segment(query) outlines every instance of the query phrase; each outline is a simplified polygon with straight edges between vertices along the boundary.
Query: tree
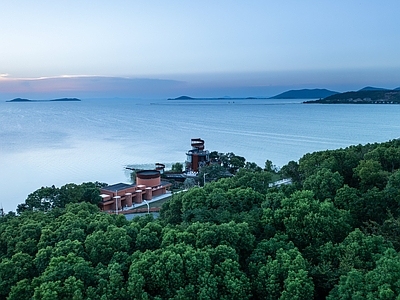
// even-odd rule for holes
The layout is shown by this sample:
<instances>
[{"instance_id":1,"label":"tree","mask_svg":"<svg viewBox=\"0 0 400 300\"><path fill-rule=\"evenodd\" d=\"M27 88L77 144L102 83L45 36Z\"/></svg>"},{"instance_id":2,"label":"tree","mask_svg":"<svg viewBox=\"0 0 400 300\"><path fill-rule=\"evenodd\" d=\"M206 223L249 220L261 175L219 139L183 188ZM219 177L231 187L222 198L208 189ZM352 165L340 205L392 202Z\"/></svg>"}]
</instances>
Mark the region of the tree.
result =
<instances>
[{"instance_id":1,"label":"tree","mask_svg":"<svg viewBox=\"0 0 400 300\"><path fill-rule=\"evenodd\" d=\"M37 278L34 281L35 290L34 299L58 299L62 298L67 299L83 299L86 292L85 291L89 286L93 286L95 283L94 269L91 267L91 263L86 261L81 257L77 256L73 253L70 253L66 256L53 257L50 261L49 265L43 273Z\"/></svg>"},{"instance_id":2,"label":"tree","mask_svg":"<svg viewBox=\"0 0 400 300\"><path fill-rule=\"evenodd\" d=\"M87 237L85 241L85 247L91 261L96 265L101 262L108 264L112 257L114 253L119 251L124 252L128 252L131 244L131 239L124 228L119 228L114 225L110 225L105 232L100 230L96 231L89 235Z\"/></svg>"},{"instance_id":3,"label":"tree","mask_svg":"<svg viewBox=\"0 0 400 300\"><path fill-rule=\"evenodd\" d=\"M366 153L364 159L367 160L374 160L380 163L384 170L390 172L394 172L395 170L400 168L400 149L398 146L398 142L394 141L392 142L384 143L380 144L374 149L370 152Z\"/></svg>"},{"instance_id":4,"label":"tree","mask_svg":"<svg viewBox=\"0 0 400 300\"><path fill-rule=\"evenodd\" d=\"M207 246L216 247L219 245L226 245L236 250L238 254L242 254L247 256L254 246L255 238L252 234L247 223L236 223L232 221L231 222L218 225L214 224L197 222L190 225L185 231L193 234L195 238L195 244L197 248L203 248Z\"/></svg>"},{"instance_id":5,"label":"tree","mask_svg":"<svg viewBox=\"0 0 400 300\"><path fill-rule=\"evenodd\" d=\"M270 172L262 171L253 171L243 168L237 172L237 173L231 180L232 186L230 187L250 188L260 193L266 193L269 188L269 184L272 180L272 175Z\"/></svg>"},{"instance_id":6,"label":"tree","mask_svg":"<svg viewBox=\"0 0 400 300\"><path fill-rule=\"evenodd\" d=\"M229 171L233 174L235 174L239 169L244 167L245 165L245 158L241 156L233 155L230 156L229 165Z\"/></svg>"},{"instance_id":7,"label":"tree","mask_svg":"<svg viewBox=\"0 0 400 300\"><path fill-rule=\"evenodd\" d=\"M309 191L299 191L294 193L288 198L283 199L281 203L281 208L275 210L267 209L264 210L264 222L269 223L277 228L284 228L284 231L288 236L301 251L310 246L313 248L317 247L328 241L337 242L341 242L351 229L351 221L350 214L346 211L337 209L330 200L321 202L314 199L313 193Z\"/></svg>"},{"instance_id":8,"label":"tree","mask_svg":"<svg viewBox=\"0 0 400 300\"><path fill-rule=\"evenodd\" d=\"M195 186L196 186L196 182L194 178L186 178L183 184L185 189L189 189Z\"/></svg>"},{"instance_id":9,"label":"tree","mask_svg":"<svg viewBox=\"0 0 400 300\"><path fill-rule=\"evenodd\" d=\"M210 151L209 157L211 162L215 163L220 162L220 153L219 153L216 151L212 151L211 153Z\"/></svg>"},{"instance_id":10,"label":"tree","mask_svg":"<svg viewBox=\"0 0 400 300\"><path fill-rule=\"evenodd\" d=\"M311 175L304 180L303 187L314 192L316 198L320 200L324 200L328 198L333 199L335 195L337 190L343 185L343 177L337 172L334 173L328 169L324 168L316 172L316 174Z\"/></svg>"},{"instance_id":11,"label":"tree","mask_svg":"<svg viewBox=\"0 0 400 300\"><path fill-rule=\"evenodd\" d=\"M170 199L170 200L164 203L161 208L160 213L160 220L168 224L174 224L172 225L180 224L182 221L182 200L184 193L180 192L181 193L174 193Z\"/></svg>"},{"instance_id":12,"label":"tree","mask_svg":"<svg viewBox=\"0 0 400 300\"><path fill-rule=\"evenodd\" d=\"M398 253L393 249L387 249L384 254L377 260L375 268L367 272L353 269L341 277L339 284L327 298L332 300L337 299L397 299L400 295L400 288L399 284L400 278L400 258Z\"/></svg>"},{"instance_id":13,"label":"tree","mask_svg":"<svg viewBox=\"0 0 400 300\"><path fill-rule=\"evenodd\" d=\"M289 271L288 276L284 282L284 289L281 295L280 300L291 300L295 299L299 300L304 299L312 299L314 292L314 285L307 271L303 269L296 271Z\"/></svg>"},{"instance_id":14,"label":"tree","mask_svg":"<svg viewBox=\"0 0 400 300\"><path fill-rule=\"evenodd\" d=\"M79 215L85 214L85 211L83 210L78 213L74 213L73 211L69 211L69 208L67 207L63 214L53 222L49 224L42 229L42 233L38 245L38 249L44 248L47 246L54 246L57 242L68 239L72 241L77 240L83 243L86 237L86 232L89 221ZM77 206L82 209L85 205L79 204L73 204L73 206Z\"/></svg>"},{"instance_id":15,"label":"tree","mask_svg":"<svg viewBox=\"0 0 400 300\"><path fill-rule=\"evenodd\" d=\"M198 176L199 181L202 186L204 186L204 177L206 180L206 182L210 182L219 180L219 179L228 177L232 176L225 168L217 164L210 164L212 165L202 167L199 171Z\"/></svg>"},{"instance_id":16,"label":"tree","mask_svg":"<svg viewBox=\"0 0 400 300\"><path fill-rule=\"evenodd\" d=\"M246 159L244 157L233 154L235 153L229 152L231 153L219 153L219 159L221 162L223 167L231 173L231 174L235 174L238 170L240 168L244 167Z\"/></svg>"},{"instance_id":17,"label":"tree","mask_svg":"<svg viewBox=\"0 0 400 300\"><path fill-rule=\"evenodd\" d=\"M363 272L374 269L376 265L376 259L382 255L388 249L393 247L382 236L376 235L368 235L362 232L357 228L348 235L341 243L337 244L329 242L321 246L315 253L313 260L313 264L311 267L311 272L315 285L316 295L321 298L327 297L333 287L337 285L341 276L346 275L353 270L357 270Z\"/></svg>"},{"instance_id":18,"label":"tree","mask_svg":"<svg viewBox=\"0 0 400 300\"><path fill-rule=\"evenodd\" d=\"M198 208L202 208L207 205L206 201L207 195L204 189L200 188L193 188L183 194L182 199L182 212L185 212L186 210Z\"/></svg>"},{"instance_id":19,"label":"tree","mask_svg":"<svg viewBox=\"0 0 400 300\"><path fill-rule=\"evenodd\" d=\"M22 279L15 285L11 287L11 291L10 292L7 299L11 300L30 299L33 297L34 290L33 289L31 285L31 281L28 279Z\"/></svg>"},{"instance_id":20,"label":"tree","mask_svg":"<svg viewBox=\"0 0 400 300\"><path fill-rule=\"evenodd\" d=\"M67 204L71 203L88 202L93 204L97 204L101 200L100 196L100 188L104 186L104 183L94 182L87 182L80 185L71 183L65 185L60 188L56 188L54 185L51 187L43 187L28 195L28 196L24 203L18 205L17 210L19 214L25 211L30 211L34 210L47 211L57 208L64 208Z\"/></svg>"},{"instance_id":21,"label":"tree","mask_svg":"<svg viewBox=\"0 0 400 300\"><path fill-rule=\"evenodd\" d=\"M106 269L101 273L101 277L100 281L101 283L98 287L97 295L101 295L107 299L129 299L127 292L126 282L123 268L121 263L110 263Z\"/></svg>"},{"instance_id":22,"label":"tree","mask_svg":"<svg viewBox=\"0 0 400 300\"><path fill-rule=\"evenodd\" d=\"M137 248L142 251L150 250L154 250L159 248L161 244L161 235L162 229L161 225L156 222L149 222L142 228L140 230L137 236L136 241Z\"/></svg>"},{"instance_id":23,"label":"tree","mask_svg":"<svg viewBox=\"0 0 400 300\"><path fill-rule=\"evenodd\" d=\"M393 214L389 214L388 218L382 223L384 224L380 224L376 222L371 222L367 225L370 225L365 229L367 230L373 234L382 236L385 240L386 241L391 243L396 251L400 251L400 218L398 217L394 217Z\"/></svg>"},{"instance_id":24,"label":"tree","mask_svg":"<svg viewBox=\"0 0 400 300\"><path fill-rule=\"evenodd\" d=\"M176 173L182 173L183 171L183 164L179 162L177 162L173 164L172 163L171 172Z\"/></svg>"},{"instance_id":25,"label":"tree","mask_svg":"<svg viewBox=\"0 0 400 300\"><path fill-rule=\"evenodd\" d=\"M272 161L268 160L265 161L264 171L272 173L276 173L277 172L277 168L276 165L274 165Z\"/></svg>"},{"instance_id":26,"label":"tree","mask_svg":"<svg viewBox=\"0 0 400 300\"><path fill-rule=\"evenodd\" d=\"M43 299L55 299L53 300L60 299L73 299L79 300L84 299L85 290L83 281L79 279L78 280L75 276L71 276L62 281L61 280L51 281L41 283L39 287L35 288L34 297L32 297L36 300Z\"/></svg>"},{"instance_id":27,"label":"tree","mask_svg":"<svg viewBox=\"0 0 400 300\"><path fill-rule=\"evenodd\" d=\"M237 256L232 248L221 245L214 248L207 247L200 249L196 249L191 246L187 245L181 243L158 250L134 253L132 264L129 271L128 288L129 293L139 298L144 299L152 298L183 299L190 297L209 299L249 299L251 295L249 286L249 282L246 276L240 269Z\"/></svg>"},{"instance_id":28,"label":"tree","mask_svg":"<svg viewBox=\"0 0 400 300\"><path fill-rule=\"evenodd\" d=\"M297 249L284 250L281 248L277 250L275 257L268 256L266 263L258 266L259 268L253 283L257 299L313 299L314 284L308 274L306 262Z\"/></svg>"},{"instance_id":29,"label":"tree","mask_svg":"<svg viewBox=\"0 0 400 300\"><path fill-rule=\"evenodd\" d=\"M249 171L255 172L259 172L262 171L262 168L257 165L256 163L252 162L246 162L245 167L244 165L244 169L245 169Z\"/></svg>"},{"instance_id":30,"label":"tree","mask_svg":"<svg viewBox=\"0 0 400 300\"><path fill-rule=\"evenodd\" d=\"M400 170L396 170L398 171L392 173L389 178L384 190L385 192L385 197L389 199L398 205L400 204ZM400 209L397 209L396 214L399 215L400 213Z\"/></svg>"},{"instance_id":31,"label":"tree","mask_svg":"<svg viewBox=\"0 0 400 300\"><path fill-rule=\"evenodd\" d=\"M34 192L28 195L27 199L25 201L25 205L18 206L17 213L21 213L25 210L34 210L48 211L54 207L54 202L56 198L59 193L58 189L54 185L51 187L42 187Z\"/></svg>"},{"instance_id":32,"label":"tree","mask_svg":"<svg viewBox=\"0 0 400 300\"><path fill-rule=\"evenodd\" d=\"M387 249L392 248L391 244L385 240L382 236L371 235L367 235L363 233L357 228L349 234L337 247L339 251L339 269L342 275L354 269L361 270L359 271L372 270L375 266L376 258L383 254Z\"/></svg>"},{"instance_id":33,"label":"tree","mask_svg":"<svg viewBox=\"0 0 400 300\"><path fill-rule=\"evenodd\" d=\"M12 286L21 280L26 279L32 279L36 275L32 257L28 254L19 252L13 255L10 259L6 258L0 261L0 295L4 298L10 291Z\"/></svg>"},{"instance_id":34,"label":"tree","mask_svg":"<svg viewBox=\"0 0 400 300\"><path fill-rule=\"evenodd\" d=\"M294 183L299 183L301 179L301 176L299 170L299 165L298 163L294 161L290 161L288 164L283 166L280 171L284 177L291 178Z\"/></svg>"},{"instance_id":35,"label":"tree","mask_svg":"<svg viewBox=\"0 0 400 300\"><path fill-rule=\"evenodd\" d=\"M378 161L372 160L362 160L359 164L354 170L354 174L359 180L360 188L365 191L366 190L375 187L382 189L384 188L387 182L389 174L388 172L383 170L381 165Z\"/></svg>"},{"instance_id":36,"label":"tree","mask_svg":"<svg viewBox=\"0 0 400 300\"><path fill-rule=\"evenodd\" d=\"M360 211L362 206L360 203L360 198L361 196L359 191L355 188L349 187L348 185L344 185L344 186L337 190L336 189L336 194L334 198L334 203L337 208L341 209L350 210L351 214L357 215L358 212L363 213Z\"/></svg>"},{"instance_id":37,"label":"tree","mask_svg":"<svg viewBox=\"0 0 400 300\"><path fill-rule=\"evenodd\" d=\"M392 199L385 197L384 191L380 190L376 187L373 187L362 194L362 201L363 207L361 211L364 215L359 217L359 221L367 222L368 221L374 221L382 224L384 220L388 217L388 213L392 211L396 211L398 207L398 204L392 201Z\"/></svg>"},{"instance_id":38,"label":"tree","mask_svg":"<svg viewBox=\"0 0 400 300\"><path fill-rule=\"evenodd\" d=\"M73 183L70 183L63 186L58 190L58 194L52 206L64 208L67 203L77 203L81 202L81 201L84 191L83 187Z\"/></svg>"}]
</instances>

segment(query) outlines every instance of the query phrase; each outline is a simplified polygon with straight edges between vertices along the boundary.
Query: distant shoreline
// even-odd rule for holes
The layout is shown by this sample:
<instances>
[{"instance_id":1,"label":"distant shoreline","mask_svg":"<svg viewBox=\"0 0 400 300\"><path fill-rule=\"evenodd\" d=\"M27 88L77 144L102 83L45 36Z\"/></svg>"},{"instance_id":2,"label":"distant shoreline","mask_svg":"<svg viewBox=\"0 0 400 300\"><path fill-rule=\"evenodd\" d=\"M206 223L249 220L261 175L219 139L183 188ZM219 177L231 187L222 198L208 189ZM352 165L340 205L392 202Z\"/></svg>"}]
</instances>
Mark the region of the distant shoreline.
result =
<instances>
[{"instance_id":1,"label":"distant shoreline","mask_svg":"<svg viewBox=\"0 0 400 300\"><path fill-rule=\"evenodd\" d=\"M254 100L263 99L267 99L269 98L263 97L214 97L208 98L204 97L198 98L186 96L179 96L181 97L173 98L168 98L167 100L208 100Z\"/></svg>"},{"instance_id":2,"label":"distant shoreline","mask_svg":"<svg viewBox=\"0 0 400 300\"><path fill-rule=\"evenodd\" d=\"M72 102L81 101L80 99L76 98L60 98L56 99L42 100L35 100L20 98L16 98L14 99L5 101L8 102Z\"/></svg>"},{"instance_id":3,"label":"distant shoreline","mask_svg":"<svg viewBox=\"0 0 400 300\"><path fill-rule=\"evenodd\" d=\"M310 101L306 101L302 103L309 104L314 104L312 103L321 104L400 104L400 90L383 90L379 89L371 90L364 90L366 89L354 92L346 92L333 95L327 97L322 99Z\"/></svg>"}]
</instances>

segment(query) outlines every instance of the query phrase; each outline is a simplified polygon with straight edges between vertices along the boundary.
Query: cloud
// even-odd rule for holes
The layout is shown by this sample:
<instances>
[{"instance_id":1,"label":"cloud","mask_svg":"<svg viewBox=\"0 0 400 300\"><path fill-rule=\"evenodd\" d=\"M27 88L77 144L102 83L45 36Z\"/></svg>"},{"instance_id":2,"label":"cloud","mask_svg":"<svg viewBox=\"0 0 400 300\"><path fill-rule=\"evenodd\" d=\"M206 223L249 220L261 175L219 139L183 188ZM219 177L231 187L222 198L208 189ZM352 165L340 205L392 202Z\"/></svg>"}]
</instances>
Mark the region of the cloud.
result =
<instances>
[{"instance_id":1,"label":"cloud","mask_svg":"<svg viewBox=\"0 0 400 300\"><path fill-rule=\"evenodd\" d=\"M85 75L61 75L63 76L51 77L29 78L10 78L0 81L0 93L9 97L20 97L22 96L34 98L41 97L49 98L54 97L79 97L84 98L99 97L103 98L110 97L129 97L133 98L150 97L163 97L171 95L171 91L178 89L186 85L184 81L161 79L138 78L118 77L112 77Z\"/></svg>"}]
</instances>

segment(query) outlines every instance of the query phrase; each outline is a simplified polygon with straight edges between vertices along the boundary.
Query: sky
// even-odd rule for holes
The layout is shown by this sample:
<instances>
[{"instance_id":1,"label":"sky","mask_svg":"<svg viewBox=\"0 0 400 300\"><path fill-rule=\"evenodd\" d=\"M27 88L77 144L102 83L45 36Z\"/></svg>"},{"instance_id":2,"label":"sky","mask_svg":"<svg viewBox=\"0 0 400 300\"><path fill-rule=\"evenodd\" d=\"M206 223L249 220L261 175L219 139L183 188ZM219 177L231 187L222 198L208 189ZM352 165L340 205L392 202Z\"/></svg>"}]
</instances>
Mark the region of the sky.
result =
<instances>
[{"instance_id":1,"label":"sky","mask_svg":"<svg viewBox=\"0 0 400 300\"><path fill-rule=\"evenodd\" d=\"M270 96L288 89L313 88L326 88L337 91L355 90L368 86L395 88L400 87L400 20L398 16L400 0L350 0L337 0L227 1L223 0L187 1L150 1L38 0L0 0L0 98L24 96L77 96L96 97L101 95L109 97L172 97L188 94L195 96Z\"/></svg>"}]
</instances>

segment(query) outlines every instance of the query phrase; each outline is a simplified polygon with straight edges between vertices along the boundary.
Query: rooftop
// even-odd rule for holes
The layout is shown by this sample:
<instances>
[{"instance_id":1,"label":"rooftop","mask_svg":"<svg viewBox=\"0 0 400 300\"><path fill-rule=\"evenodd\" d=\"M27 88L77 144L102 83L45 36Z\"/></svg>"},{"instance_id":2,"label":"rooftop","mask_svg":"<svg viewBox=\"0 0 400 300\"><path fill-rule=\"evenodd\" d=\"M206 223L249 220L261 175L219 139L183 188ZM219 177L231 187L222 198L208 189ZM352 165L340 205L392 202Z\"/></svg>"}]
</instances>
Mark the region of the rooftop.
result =
<instances>
[{"instance_id":1,"label":"rooftop","mask_svg":"<svg viewBox=\"0 0 400 300\"><path fill-rule=\"evenodd\" d=\"M138 176L151 176L149 177L159 176L160 174L161 173L157 170L139 170L141 171L137 171L136 174Z\"/></svg>"},{"instance_id":2,"label":"rooftop","mask_svg":"<svg viewBox=\"0 0 400 300\"><path fill-rule=\"evenodd\" d=\"M135 185L128 184L122 183L116 183L118 184L109 185L105 187L102 188L102 190L106 190L112 192L113 192L130 188L135 187Z\"/></svg>"}]
</instances>

